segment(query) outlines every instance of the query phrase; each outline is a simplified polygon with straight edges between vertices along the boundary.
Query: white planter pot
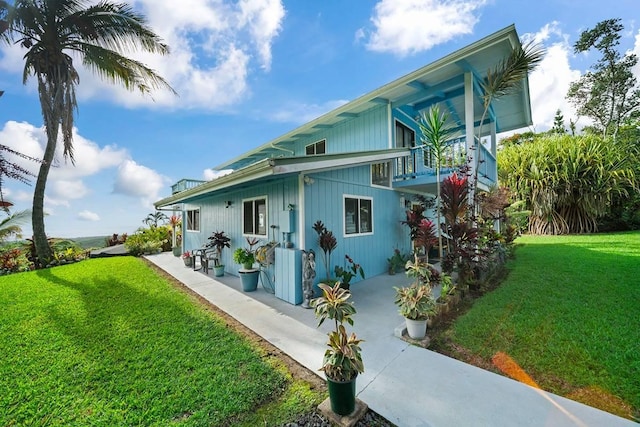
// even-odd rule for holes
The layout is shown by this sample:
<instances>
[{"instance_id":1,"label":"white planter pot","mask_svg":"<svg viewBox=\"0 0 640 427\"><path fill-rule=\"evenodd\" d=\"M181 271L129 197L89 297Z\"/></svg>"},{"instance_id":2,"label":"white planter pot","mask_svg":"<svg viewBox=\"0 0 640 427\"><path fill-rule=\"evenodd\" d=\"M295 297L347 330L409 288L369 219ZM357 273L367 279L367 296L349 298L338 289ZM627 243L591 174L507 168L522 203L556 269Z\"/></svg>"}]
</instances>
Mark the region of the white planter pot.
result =
<instances>
[{"instance_id":1,"label":"white planter pot","mask_svg":"<svg viewBox=\"0 0 640 427\"><path fill-rule=\"evenodd\" d=\"M410 338L417 339L423 339L426 334L427 324L427 320L412 320L405 317L407 329L407 332Z\"/></svg>"}]
</instances>

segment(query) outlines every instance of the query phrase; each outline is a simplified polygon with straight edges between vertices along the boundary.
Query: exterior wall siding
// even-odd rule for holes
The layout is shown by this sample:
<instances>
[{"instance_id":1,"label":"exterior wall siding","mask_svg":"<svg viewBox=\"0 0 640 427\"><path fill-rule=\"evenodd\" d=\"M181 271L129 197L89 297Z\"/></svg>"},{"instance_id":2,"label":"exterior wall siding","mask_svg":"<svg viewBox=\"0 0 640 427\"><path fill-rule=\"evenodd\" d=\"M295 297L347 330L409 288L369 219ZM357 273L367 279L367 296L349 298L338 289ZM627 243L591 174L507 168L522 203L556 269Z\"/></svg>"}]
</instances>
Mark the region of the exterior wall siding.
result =
<instances>
[{"instance_id":1,"label":"exterior wall siding","mask_svg":"<svg viewBox=\"0 0 640 427\"><path fill-rule=\"evenodd\" d=\"M271 230L271 225L278 226L280 214L290 204L296 205L298 198L298 188L297 177L291 177L265 183L258 183L254 186L217 196L208 197L192 202L186 206L186 209L200 208L200 232L184 232L184 250L192 250L200 248L208 242L208 238L215 231L224 231L231 239L231 249L227 248L223 251L222 262L225 266L225 272L237 275L241 266L233 262L232 253L237 247L247 247L246 238L242 235L243 223L242 210L243 200L257 197L266 196L267 200L267 235L260 238L259 246L273 240L282 241L282 234L277 229ZM298 237L294 227L294 232L291 236L293 241ZM231 202L230 208L224 207L227 201Z\"/></svg>"},{"instance_id":2,"label":"exterior wall siding","mask_svg":"<svg viewBox=\"0 0 640 427\"><path fill-rule=\"evenodd\" d=\"M319 130L312 135L299 141L294 148L295 156L305 156L305 146L326 138L326 150L327 154L362 151L385 149L389 147L388 138L388 131L387 108L384 104L363 113L358 117L342 122L338 125L332 128Z\"/></svg>"},{"instance_id":3,"label":"exterior wall siding","mask_svg":"<svg viewBox=\"0 0 640 427\"><path fill-rule=\"evenodd\" d=\"M338 242L337 247L332 253L329 267L331 276L336 265L344 266L345 255L349 255L355 262L363 266L367 278L385 273L388 269L387 259L392 255L394 248L399 248L404 254L410 250L409 231L400 222L405 219L405 210L401 203L402 194L393 190L370 186L370 166L361 166L308 175L314 180L313 184L305 186L305 249L313 249L316 253L316 284L327 275L323 261L322 252L318 246L317 235L312 226L317 220L321 220L329 230L333 232ZM344 236L344 213L343 198L344 194L373 198L373 235ZM353 284L361 279L352 279Z\"/></svg>"}]
</instances>

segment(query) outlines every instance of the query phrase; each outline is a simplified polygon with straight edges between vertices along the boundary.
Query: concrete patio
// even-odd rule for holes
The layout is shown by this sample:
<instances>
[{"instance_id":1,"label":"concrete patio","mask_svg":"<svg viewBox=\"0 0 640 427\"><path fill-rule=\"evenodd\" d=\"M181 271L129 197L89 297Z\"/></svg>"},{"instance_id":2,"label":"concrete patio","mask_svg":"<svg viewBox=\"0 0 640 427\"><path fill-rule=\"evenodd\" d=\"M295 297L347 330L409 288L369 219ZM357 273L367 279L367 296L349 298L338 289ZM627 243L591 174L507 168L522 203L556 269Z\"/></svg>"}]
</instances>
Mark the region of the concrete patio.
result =
<instances>
[{"instance_id":1,"label":"concrete patio","mask_svg":"<svg viewBox=\"0 0 640 427\"><path fill-rule=\"evenodd\" d=\"M382 275L356 283L351 288L357 312L353 329L366 342L362 343L365 372L359 376L357 382L358 397L372 409L398 426L594 426L638 426L633 422L553 394L542 391L507 378L422 348L414 346L394 336L394 329L404 322L393 302L395 292L393 287L408 284L408 280L402 273L394 276ZM279 348L305 367L317 374L324 354L328 324L318 330L313 311L280 300L260 287L255 292L245 293L241 291L240 279L229 275L219 278L185 267L181 259L168 252L146 257L154 264Z\"/></svg>"}]
</instances>

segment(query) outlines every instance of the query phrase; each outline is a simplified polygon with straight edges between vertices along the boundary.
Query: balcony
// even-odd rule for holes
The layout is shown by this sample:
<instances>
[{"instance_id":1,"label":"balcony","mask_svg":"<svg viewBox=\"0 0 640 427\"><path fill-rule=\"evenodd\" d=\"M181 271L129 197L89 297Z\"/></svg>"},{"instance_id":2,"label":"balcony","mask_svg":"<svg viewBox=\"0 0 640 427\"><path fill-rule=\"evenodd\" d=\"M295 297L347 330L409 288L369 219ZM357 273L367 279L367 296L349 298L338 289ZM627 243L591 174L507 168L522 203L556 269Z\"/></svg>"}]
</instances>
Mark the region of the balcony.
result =
<instances>
[{"instance_id":1,"label":"balcony","mask_svg":"<svg viewBox=\"0 0 640 427\"><path fill-rule=\"evenodd\" d=\"M437 181L434 156L422 146L410 148L410 156L396 159L394 166L393 188L406 188L424 192L433 192ZM443 163L441 167L441 180L452 172L467 164L467 158L465 138L459 138L449 142L445 150ZM478 168L478 178L480 185L488 188L497 182L497 164L496 159L484 145L480 145L480 160Z\"/></svg>"},{"instance_id":2,"label":"balcony","mask_svg":"<svg viewBox=\"0 0 640 427\"><path fill-rule=\"evenodd\" d=\"M182 179L176 183L172 185L172 195L198 186L206 182L207 181L198 180L186 179Z\"/></svg>"}]
</instances>

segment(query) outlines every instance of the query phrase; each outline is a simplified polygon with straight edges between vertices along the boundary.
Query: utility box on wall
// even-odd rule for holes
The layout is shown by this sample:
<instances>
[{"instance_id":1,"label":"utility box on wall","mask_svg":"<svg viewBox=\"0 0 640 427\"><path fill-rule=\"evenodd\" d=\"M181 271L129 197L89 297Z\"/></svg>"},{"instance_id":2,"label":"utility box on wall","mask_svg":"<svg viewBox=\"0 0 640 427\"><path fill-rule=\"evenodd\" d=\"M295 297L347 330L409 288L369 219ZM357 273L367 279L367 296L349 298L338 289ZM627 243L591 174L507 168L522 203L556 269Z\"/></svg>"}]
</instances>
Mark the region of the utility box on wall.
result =
<instances>
[{"instance_id":1,"label":"utility box on wall","mask_svg":"<svg viewBox=\"0 0 640 427\"><path fill-rule=\"evenodd\" d=\"M295 231L294 228L295 221L294 214L294 210L285 210L280 212L279 219L279 226L280 232L285 233L292 233Z\"/></svg>"},{"instance_id":2,"label":"utility box on wall","mask_svg":"<svg viewBox=\"0 0 640 427\"><path fill-rule=\"evenodd\" d=\"M283 248L279 247L275 249L275 296L294 305L301 304L303 300L302 287L302 264L302 254L300 250Z\"/></svg>"}]
</instances>

